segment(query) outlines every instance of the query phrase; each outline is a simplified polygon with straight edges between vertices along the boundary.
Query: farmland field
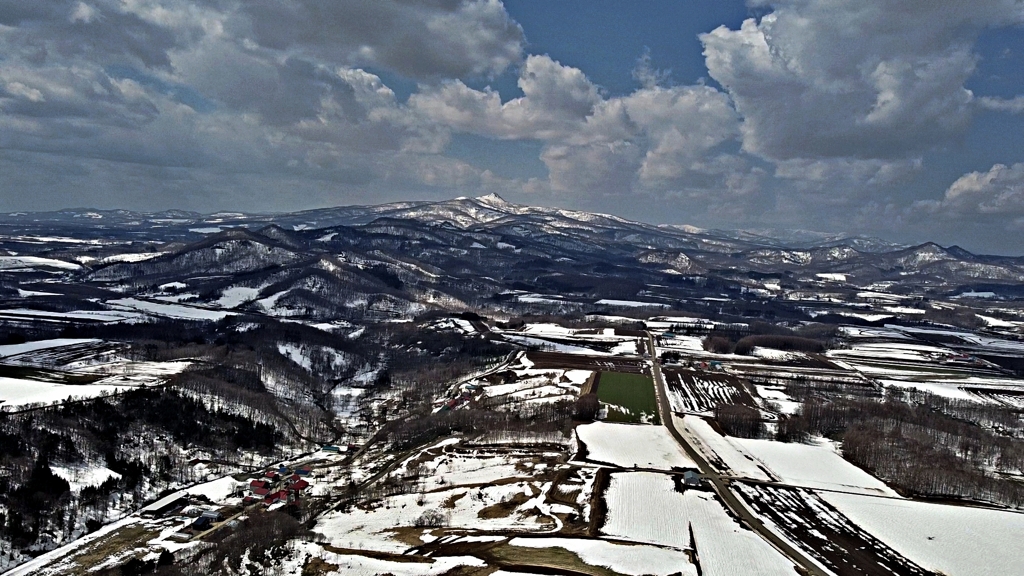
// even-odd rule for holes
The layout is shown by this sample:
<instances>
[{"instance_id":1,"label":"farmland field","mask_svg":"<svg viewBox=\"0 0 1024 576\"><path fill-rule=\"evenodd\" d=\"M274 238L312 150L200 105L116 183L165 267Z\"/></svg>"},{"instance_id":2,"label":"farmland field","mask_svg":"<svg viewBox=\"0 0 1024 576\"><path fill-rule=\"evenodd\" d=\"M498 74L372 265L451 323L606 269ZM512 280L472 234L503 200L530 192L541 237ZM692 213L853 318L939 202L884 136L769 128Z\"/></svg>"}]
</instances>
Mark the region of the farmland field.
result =
<instances>
[{"instance_id":1,"label":"farmland field","mask_svg":"<svg viewBox=\"0 0 1024 576\"><path fill-rule=\"evenodd\" d=\"M532 366L538 369L567 369L600 370L639 374L643 372L644 365L643 360L611 356L589 356L581 354L572 354L568 353L530 350L526 353L526 357Z\"/></svg>"},{"instance_id":2,"label":"farmland field","mask_svg":"<svg viewBox=\"0 0 1024 576\"><path fill-rule=\"evenodd\" d=\"M601 372L597 386L597 394L600 401L609 408L607 420L614 422L653 423L660 424L654 387L652 379L647 375L613 372Z\"/></svg>"},{"instance_id":3,"label":"farmland field","mask_svg":"<svg viewBox=\"0 0 1024 576\"><path fill-rule=\"evenodd\" d=\"M696 464L686 455L666 429L661 426L645 426L600 422L577 426L576 431L579 439L586 446L587 460L624 467L639 467L669 470L679 468L697 468Z\"/></svg>"},{"instance_id":4,"label":"farmland field","mask_svg":"<svg viewBox=\"0 0 1024 576\"><path fill-rule=\"evenodd\" d=\"M724 374L687 370L665 370L665 380L668 386L668 394L672 409L676 412L692 412L701 413L709 411L723 404L740 404L753 405L753 399L735 377Z\"/></svg>"},{"instance_id":5,"label":"farmland field","mask_svg":"<svg viewBox=\"0 0 1024 576\"><path fill-rule=\"evenodd\" d=\"M600 531L604 534L633 541L693 550L699 559L700 573L705 576L790 576L795 574L792 563L765 541L732 517L713 493L697 490L678 491L672 476L648 472L614 473L605 496L608 511L606 520Z\"/></svg>"},{"instance_id":6,"label":"farmland field","mask_svg":"<svg viewBox=\"0 0 1024 576\"><path fill-rule=\"evenodd\" d=\"M771 472L786 484L793 486L895 497L897 493L882 482L843 458L829 441L819 439L813 443L785 443L760 439L729 438L725 441L740 448L753 457L755 461Z\"/></svg>"},{"instance_id":7,"label":"farmland field","mask_svg":"<svg viewBox=\"0 0 1024 576\"><path fill-rule=\"evenodd\" d=\"M802 543L815 559L840 576L868 574L878 574L912 576L924 576L928 572L881 542L861 528L810 490L787 487L736 483L740 494L758 514L765 518L792 541Z\"/></svg>"},{"instance_id":8,"label":"farmland field","mask_svg":"<svg viewBox=\"0 0 1024 576\"><path fill-rule=\"evenodd\" d=\"M1021 575L1021 556L1019 544L1024 538L1024 514L1012 511L830 492L821 492L819 496L856 524L910 560L930 570L938 571L949 576L972 576L982 574L989 576Z\"/></svg>"},{"instance_id":9,"label":"farmland field","mask_svg":"<svg viewBox=\"0 0 1024 576\"><path fill-rule=\"evenodd\" d=\"M605 566L619 574L635 575L670 574L697 575L696 569L689 560L686 552L678 549L643 545L629 545L594 539L568 538L541 538L519 537L510 541L509 546L532 549L529 555L533 557L538 549L562 548L576 554L589 565L598 566Z\"/></svg>"}]
</instances>

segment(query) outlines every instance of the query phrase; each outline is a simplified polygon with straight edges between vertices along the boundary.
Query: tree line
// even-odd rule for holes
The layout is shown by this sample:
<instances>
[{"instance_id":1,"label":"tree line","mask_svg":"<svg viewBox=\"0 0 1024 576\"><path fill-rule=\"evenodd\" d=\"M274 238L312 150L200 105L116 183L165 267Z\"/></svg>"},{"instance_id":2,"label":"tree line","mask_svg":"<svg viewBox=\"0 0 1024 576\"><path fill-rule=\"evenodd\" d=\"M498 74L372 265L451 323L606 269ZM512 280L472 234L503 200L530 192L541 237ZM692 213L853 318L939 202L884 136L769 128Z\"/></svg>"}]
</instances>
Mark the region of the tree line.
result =
<instances>
[{"instance_id":1,"label":"tree line","mask_svg":"<svg viewBox=\"0 0 1024 576\"><path fill-rule=\"evenodd\" d=\"M798 414L779 421L777 439L784 441L801 441L813 435L820 435L841 441L844 457L906 493L929 497L950 498L995 502L1015 506L1024 505L1024 484L1014 477L1024 471L1024 440L1020 436L1020 413L989 407L972 408L965 403L920 392L892 390L882 399L848 397L831 399L809 398ZM982 423L1002 422L1014 425L1014 431L1000 433L995 427L980 425L971 418L979 419Z\"/></svg>"}]
</instances>

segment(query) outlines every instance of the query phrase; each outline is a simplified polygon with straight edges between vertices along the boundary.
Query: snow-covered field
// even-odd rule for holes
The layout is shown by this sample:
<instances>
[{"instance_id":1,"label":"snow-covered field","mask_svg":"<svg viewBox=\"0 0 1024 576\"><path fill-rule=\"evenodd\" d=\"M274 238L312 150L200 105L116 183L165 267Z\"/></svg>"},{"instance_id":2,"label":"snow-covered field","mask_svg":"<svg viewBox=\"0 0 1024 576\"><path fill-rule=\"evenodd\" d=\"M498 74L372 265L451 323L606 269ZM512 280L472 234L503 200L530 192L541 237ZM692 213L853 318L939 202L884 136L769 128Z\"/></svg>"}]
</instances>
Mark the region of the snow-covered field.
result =
<instances>
[{"instance_id":1,"label":"snow-covered field","mask_svg":"<svg viewBox=\"0 0 1024 576\"><path fill-rule=\"evenodd\" d=\"M50 465L51 471L56 475L69 482L72 493L79 493L83 488L100 486L105 481L110 478L121 478L120 474L109 469L103 466L90 466L86 465L72 466L68 466Z\"/></svg>"},{"instance_id":2,"label":"snow-covered field","mask_svg":"<svg viewBox=\"0 0 1024 576\"><path fill-rule=\"evenodd\" d=\"M595 302L595 305L602 306L631 307L652 308L669 308L670 306L664 303L657 303L638 301L607 299L602 299Z\"/></svg>"},{"instance_id":3,"label":"snow-covered field","mask_svg":"<svg viewBox=\"0 0 1024 576\"><path fill-rule=\"evenodd\" d=\"M338 550L329 550L318 544L310 542L295 542L293 546L294 554L282 560L280 570L274 573L291 575L307 573L304 569L306 560L311 557L320 559L329 565L336 567L330 574L343 574L347 576L376 576L388 574L395 576L441 576L447 574L458 573L459 567L480 567L485 565L484 561L472 556L443 556L420 561L403 559L374 558L353 553L345 554Z\"/></svg>"},{"instance_id":4,"label":"snow-covered field","mask_svg":"<svg viewBox=\"0 0 1024 576\"><path fill-rule=\"evenodd\" d=\"M55 348L59 348L76 345L101 342L100 340L94 339L81 339L62 338L58 339L51 339L26 342L19 344L0 345L0 358L6 358L12 356L33 352Z\"/></svg>"},{"instance_id":5,"label":"snow-covered field","mask_svg":"<svg viewBox=\"0 0 1024 576\"><path fill-rule=\"evenodd\" d=\"M503 337L510 341L529 346L535 346L543 350L575 354L598 355L609 355L609 352L603 352L589 348L561 343L548 340L510 333L504 333Z\"/></svg>"},{"instance_id":6,"label":"snow-covered field","mask_svg":"<svg viewBox=\"0 0 1024 576\"><path fill-rule=\"evenodd\" d=\"M846 337L851 338L886 338L906 340L911 339L908 336L892 328L863 327L845 326L839 327L839 332Z\"/></svg>"},{"instance_id":7,"label":"snow-covered field","mask_svg":"<svg viewBox=\"0 0 1024 576\"><path fill-rule=\"evenodd\" d=\"M616 335L614 328L568 328L554 323L536 323L526 325L515 331L501 332L506 339L520 343L558 352L597 355L637 355L637 340L635 336Z\"/></svg>"},{"instance_id":8,"label":"snow-covered field","mask_svg":"<svg viewBox=\"0 0 1024 576\"><path fill-rule=\"evenodd\" d=\"M234 313L225 311L204 309L176 304L152 302L133 298L123 298L107 301L107 304L113 307L128 310L141 312L154 315L178 319L195 320L218 321Z\"/></svg>"},{"instance_id":9,"label":"snow-covered field","mask_svg":"<svg viewBox=\"0 0 1024 576\"><path fill-rule=\"evenodd\" d=\"M0 377L0 405L5 409L14 409L36 404L51 404L63 402L72 399L92 398L112 394L127 387L111 385L94 384L86 385L72 385L18 378Z\"/></svg>"},{"instance_id":10,"label":"snow-covered field","mask_svg":"<svg viewBox=\"0 0 1024 576\"><path fill-rule=\"evenodd\" d=\"M100 260L100 264L107 264L119 262L139 262L155 258L164 255L164 252L144 252L140 253L126 253L113 255L105 257Z\"/></svg>"},{"instance_id":11,"label":"snow-covered field","mask_svg":"<svg viewBox=\"0 0 1024 576\"><path fill-rule=\"evenodd\" d=\"M136 312L117 310L96 311L92 310L81 310L62 312L56 312L21 308L0 310L0 318L15 319L26 317L42 321L61 322L79 321L106 322L141 321L146 320L146 315Z\"/></svg>"},{"instance_id":12,"label":"snow-covered field","mask_svg":"<svg viewBox=\"0 0 1024 576\"><path fill-rule=\"evenodd\" d=\"M784 387L775 385L765 385L755 384L755 388L759 396L764 399L775 404L783 414L795 415L802 405L802 403L794 400L784 392Z\"/></svg>"},{"instance_id":13,"label":"snow-covered field","mask_svg":"<svg viewBox=\"0 0 1024 576\"><path fill-rule=\"evenodd\" d=\"M704 353L703 339L695 336L676 335L670 338L663 337L659 346L659 352L662 352L674 350L679 351Z\"/></svg>"},{"instance_id":14,"label":"snow-covered field","mask_svg":"<svg viewBox=\"0 0 1024 576\"><path fill-rule=\"evenodd\" d=\"M665 370L664 377L671 407L674 412L709 414L717 407L724 404L736 404L743 403L743 398L747 396L741 385L731 376L691 370Z\"/></svg>"},{"instance_id":15,"label":"snow-covered field","mask_svg":"<svg viewBox=\"0 0 1024 576\"><path fill-rule=\"evenodd\" d=\"M690 535L688 523L690 514L687 494L677 492L671 476L651 472L630 472L613 474L605 495L607 507L607 517L601 530L604 534L642 542L685 549L689 548Z\"/></svg>"},{"instance_id":16,"label":"snow-covered field","mask_svg":"<svg viewBox=\"0 0 1024 576\"><path fill-rule=\"evenodd\" d=\"M366 548L391 552L404 552L409 545L393 538L394 528L414 526L418 518L428 511L441 511L448 527L477 530L515 530L528 533L547 532L559 529L562 522L552 515L559 504L548 504L544 498L552 483L534 476L547 473L548 465L531 462L521 454L479 450L463 451L453 448L460 440L452 438L435 444L409 457L390 474L395 478L416 478L420 484L413 493L390 496L369 507L357 507L343 513L330 513L318 521L315 530L324 535L332 545L351 548ZM520 502L504 513L481 514L481 510L511 501Z\"/></svg>"},{"instance_id":17,"label":"snow-covered field","mask_svg":"<svg viewBox=\"0 0 1024 576\"><path fill-rule=\"evenodd\" d=\"M50 258L31 256L0 256L0 270L10 270L29 269L38 267L49 268L54 268L64 270L76 270L81 269L80 265Z\"/></svg>"},{"instance_id":18,"label":"snow-covered field","mask_svg":"<svg viewBox=\"0 0 1024 576\"><path fill-rule=\"evenodd\" d=\"M879 480L844 459L835 449L835 445L825 440L820 440L813 444L783 443L770 440L735 438L729 437L729 442L740 446L787 484L802 487L854 492L895 497L899 495Z\"/></svg>"},{"instance_id":19,"label":"snow-covered field","mask_svg":"<svg viewBox=\"0 0 1024 576\"><path fill-rule=\"evenodd\" d=\"M138 362L127 360L120 355L120 345L95 339L50 339L0 346L0 356L6 364L45 369L37 375L33 374L20 377L0 377L0 406L8 410L31 405L60 403L68 400L99 397L140 386L150 386L163 383L167 377L180 373L192 364L188 361L156 362Z\"/></svg>"},{"instance_id":20,"label":"snow-covered field","mask_svg":"<svg viewBox=\"0 0 1024 576\"><path fill-rule=\"evenodd\" d=\"M697 468L696 464L686 455L664 426L596 422L578 426L576 432L580 440L586 444L588 460L629 468L635 467L668 470L675 468Z\"/></svg>"},{"instance_id":21,"label":"snow-covered field","mask_svg":"<svg viewBox=\"0 0 1024 576\"><path fill-rule=\"evenodd\" d=\"M838 509L854 522L911 560L928 569L938 571L949 576L1020 576L1024 571L1020 546L1024 539L1024 514L1014 512L829 492L821 492L820 496Z\"/></svg>"},{"instance_id":22,"label":"snow-covered field","mask_svg":"<svg viewBox=\"0 0 1024 576\"><path fill-rule=\"evenodd\" d=\"M953 399L980 401L982 400L976 396L964 391L960 387L961 383L955 383L936 381L931 381L909 380L886 378L877 379L886 387L891 387L910 388Z\"/></svg>"},{"instance_id":23,"label":"snow-covered field","mask_svg":"<svg viewBox=\"0 0 1024 576\"><path fill-rule=\"evenodd\" d=\"M760 467L760 463L740 446L732 442L732 438L725 437L718 433L702 417L688 415L681 418L673 415L673 419L676 429L685 437L693 438L691 445L703 454L708 460L736 476L757 480L768 481L773 479Z\"/></svg>"},{"instance_id":24,"label":"snow-covered field","mask_svg":"<svg viewBox=\"0 0 1024 576\"><path fill-rule=\"evenodd\" d=\"M848 349L829 350L827 356L839 358L852 362L858 360L895 360L907 362L931 362L935 357L955 355L954 351L948 348L931 345L897 342L885 342L881 343L859 343Z\"/></svg>"},{"instance_id":25,"label":"snow-covered field","mask_svg":"<svg viewBox=\"0 0 1024 576\"><path fill-rule=\"evenodd\" d=\"M473 379L467 382L461 387L461 391L470 391L468 387L482 387L485 397L507 402L506 406L495 406L499 409L515 409L518 403L526 401L551 402L573 397L579 393L581 387L592 375L591 371L581 370L538 369L527 368L512 370L516 377L510 381L493 384L484 379ZM520 361L530 362L523 356Z\"/></svg>"},{"instance_id":26,"label":"snow-covered field","mask_svg":"<svg viewBox=\"0 0 1024 576\"><path fill-rule=\"evenodd\" d=\"M635 339L618 344L612 348L611 353L617 355L637 355L637 343Z\"/></svg>"},{"instance_id":27,"label":"snow-covered field","mask_svg":"<svg viewBox=\"0 0 1024 576\"><path fill-rule=\"evenodd\" d=\"M989 350L1007 353L1024 353L1024 342L1008 340L965 331L917 326L902 326L898 329L910 335L921 334L935 336L953 336L966 343Z\"/></svg>"},{"instance_id":28,"label":"snow-covered field","mask_svg":"<svg viewBox=\"0 0 1024 576\"><path fill-rule=\"evenodd\" d=\"M800 352L792 351L783 351L770 348L754 347L751 352L751 355L763 359L775 361L791 361L805 359L806 355Z\"/></svg>"},{"instance_id":29,"label":"snow-covered field","mask_svg":"<svg viewBox=\"0 0 1024 576\"><path fill-rule=\"evenodd\" d=\"M695 490L676 491L673 479L669 476L657 473L632 472L614 474L606 494L608 513L602 532L608 535L683 549L689 549L692 533L703 574L707 576L764 576L781 575L792 576L795 568L785 557L753 532L743 527L729 515L713 493Z\"/></svg>"},{"instance_id":30,"label":"snow-covered field","mask_svg":"<svg viewBox=\"0 0 1024 576\"><path fill-rule=\"evenodd\" d=\"M219 307L229 309L233 309L257 298L261 290L260 288L256 288L240 286L233 286L223 290L221 296L215 303Z\"/></svg>"},{"instance_id":31,"label":"snow-covered field","mask_svg":"<svg viewBox=\"0 0 1024 576\"><path fill-rule=\"evenodd\" d=\"M686 553L680 550L648 545L634 545L610 542L596 539L519 537L512 539L509 544L516 547L533 548L559 547L575 553L586 563L593 566L602 566L621 574L638 576L643 575L662 575L681 574L697 576L696 567L690 562Z\"/></svg>"}]
</instances>

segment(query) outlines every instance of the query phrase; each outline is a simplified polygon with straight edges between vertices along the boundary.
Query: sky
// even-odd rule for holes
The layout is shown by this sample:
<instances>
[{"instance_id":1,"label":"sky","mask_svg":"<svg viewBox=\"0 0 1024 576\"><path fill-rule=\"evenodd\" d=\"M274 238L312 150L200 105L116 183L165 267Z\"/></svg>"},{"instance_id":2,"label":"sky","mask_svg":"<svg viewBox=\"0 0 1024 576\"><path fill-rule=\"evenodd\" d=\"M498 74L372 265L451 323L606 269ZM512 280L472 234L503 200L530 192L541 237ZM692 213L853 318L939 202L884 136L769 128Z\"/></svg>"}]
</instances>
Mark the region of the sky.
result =
<instances>
[{"instance_id":1,"label":"sky","mask_svg":"<svg viewBox=\"0 0 1024 576\"><path fill-rule=\"evenodd\" d=\"M497 193L511 202L605 212L643 221L733 229L801 229L876 236L906 243L933 241L984 253L1024 255L1024 4L1019 0L653 0L637 2L578 0L0 0L0 211L52 210L72 207L269 212L404 200L432 200Z\"/></svg>"}]
</instances>

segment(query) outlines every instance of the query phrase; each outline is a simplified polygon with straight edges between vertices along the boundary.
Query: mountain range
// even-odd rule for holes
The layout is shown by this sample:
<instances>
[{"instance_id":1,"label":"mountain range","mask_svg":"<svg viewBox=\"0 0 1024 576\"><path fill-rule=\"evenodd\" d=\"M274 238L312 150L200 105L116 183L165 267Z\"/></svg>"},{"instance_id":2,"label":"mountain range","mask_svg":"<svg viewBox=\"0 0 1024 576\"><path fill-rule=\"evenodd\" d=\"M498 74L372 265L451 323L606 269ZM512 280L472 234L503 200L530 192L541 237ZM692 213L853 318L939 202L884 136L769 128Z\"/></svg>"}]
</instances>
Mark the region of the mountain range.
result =
<instances>
[{"instance_id":1,"label":"mountain range","mask_svg":"<svg viewBox=\"0 0 1024 576\"><path fill-rule=\"evenodd\" d=\"M71 274L79 287L133 294L172 285L196 295L191 302L237 301L237 307L288 316L335 317L367 312L404 313L435 303L457 308L524 294L547 295L554 301L594 302L603 299L634 300L662 306L693 298L740 293L754 299L772 299L786 291L879 289L901 294L952 296L963 292L1015 296L1024 276L1024 258L976 255L958 247L944 247L931 243L907 247L876 239L800 232L776 235L769 231L723 231L671 225L651 225L602 214L518 205L490 195L435 202L413 202L330 208L283 214L222 213L207 215L178 211L152 213L88 210L8 214L0 217L0 239L7 256L0 256L0 270L20 270L19 275L5 274L6 289L62 291L48 279L54 274Z\"/></svg>"}]
</instances>

